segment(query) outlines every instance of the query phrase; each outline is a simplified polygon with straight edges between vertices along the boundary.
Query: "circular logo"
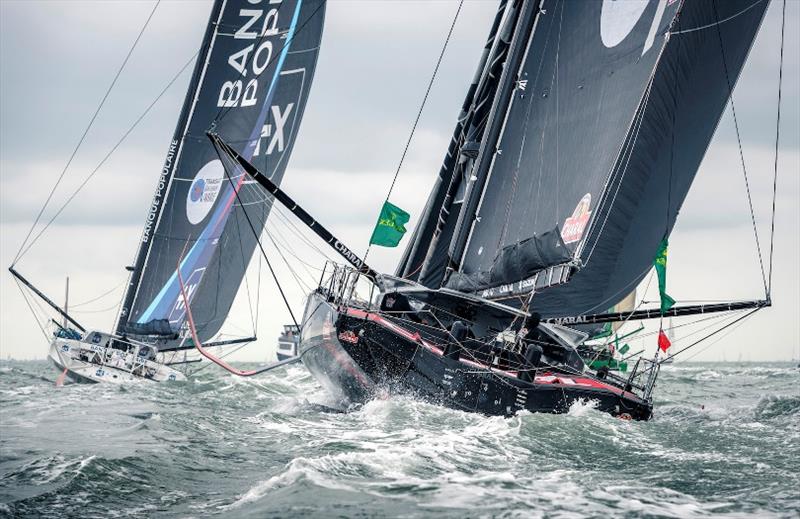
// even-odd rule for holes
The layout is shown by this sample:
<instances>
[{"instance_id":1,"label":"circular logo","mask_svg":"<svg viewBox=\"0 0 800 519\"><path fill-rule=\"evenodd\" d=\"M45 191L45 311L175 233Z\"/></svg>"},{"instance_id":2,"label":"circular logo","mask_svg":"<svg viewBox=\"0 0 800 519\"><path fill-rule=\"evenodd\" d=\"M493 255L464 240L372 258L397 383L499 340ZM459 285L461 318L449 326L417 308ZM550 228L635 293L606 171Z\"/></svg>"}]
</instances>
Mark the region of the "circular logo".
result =
<instances>
[{"instance_id":1,"label":"circular logo","mask_svg":"<svg viewBox=\"0 0 800 519\"><path fill-rule=\"evenodd\" d=\"M197 172L187 195L186 208L187 219L194 225L196 225L203 221L213 207L216 200L223 186L224 176L225 172L220 160L213 160L205 165Z\"/></svg>"},{"instance_id":2,"label":"circular logo","mask_svg":"<svg viewBox=\"0 0 800 519\"><path fill-rule=\"evenodd\" d=\"M648 6L649 0L603 0L600 18L600 33L601 39L604 45L609 48L613 47L621 43L630 33L634 28Z\"/></svg>"},{"instance_id":3,"label":"circular logo","mask_svg":"<svg viewBox=\"0 0 800 519\"><path fill-rule=\"evenodd\" d=\"M199 202L204 192L205 188L205 179L199 178L193 182L190 194L190 202Z\"/></svg>"}]
</instances>

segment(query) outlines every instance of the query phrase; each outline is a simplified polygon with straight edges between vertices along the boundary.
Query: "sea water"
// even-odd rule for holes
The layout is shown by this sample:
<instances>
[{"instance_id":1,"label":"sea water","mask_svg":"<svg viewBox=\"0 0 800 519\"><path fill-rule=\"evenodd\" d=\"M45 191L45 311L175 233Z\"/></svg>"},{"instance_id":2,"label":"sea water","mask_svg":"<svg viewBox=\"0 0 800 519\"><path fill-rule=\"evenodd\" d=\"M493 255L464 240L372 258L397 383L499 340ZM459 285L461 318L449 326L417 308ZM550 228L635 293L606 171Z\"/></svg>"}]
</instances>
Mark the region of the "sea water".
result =
<instances>
[{"instance_id":1,"label":"sea water","mask_svg":"<svg viewBox=\"0 0 800 519\"><path fill-rule=\"evenodd\" d=\"M344 415L325 409L326 394L300 365L248 379L237 378L211 367L187 382L157 384L144 382L127 385L55 385L58 374L48 363L3 361L0 372L0 516L17 517L387 517L573 517L596 516L655 517L798 517L800 506L800 372L794 364L675 364L664 368L657 383L655 418L648 422L623 421L594 410L591 401L575 406L564 416L524 413L512 418L489 417L452 410L409 398L393 397L374 401Z\"/></svg>"}]
</instances>

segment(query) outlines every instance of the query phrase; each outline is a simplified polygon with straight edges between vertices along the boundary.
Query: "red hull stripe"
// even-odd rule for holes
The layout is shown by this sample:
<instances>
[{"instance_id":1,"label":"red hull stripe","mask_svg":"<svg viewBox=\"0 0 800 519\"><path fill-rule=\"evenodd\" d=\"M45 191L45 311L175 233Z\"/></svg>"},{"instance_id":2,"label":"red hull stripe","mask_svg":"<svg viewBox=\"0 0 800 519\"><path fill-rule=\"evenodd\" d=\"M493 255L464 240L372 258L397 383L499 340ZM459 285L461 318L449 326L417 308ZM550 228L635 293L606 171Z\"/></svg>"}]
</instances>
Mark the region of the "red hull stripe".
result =
<instances>
[{"instance_id":1,"label":"red hull stripe","mask_svg":"<svg viewBox=\"0 0 800 519\"><path fill-rule=\"evenodd\" d=\"M535 384L545 384L557 387L580 387L605 390L621 396L631 397L638 399L637 396L605 383L588 377L567 377L563 375L557 375L548 372L535 377ZM413 333L376 314L353 308L346 308L346 314L350 316L369 320L376 323L405 338L422 346L428 350L440 356L443 354L443 350L437 346L422 339L418 333ZM518 372L498 369L485 364L466 359L459 359L461 363L479 368L513 378L518 378Z\"/></svg>"}]
</instances>

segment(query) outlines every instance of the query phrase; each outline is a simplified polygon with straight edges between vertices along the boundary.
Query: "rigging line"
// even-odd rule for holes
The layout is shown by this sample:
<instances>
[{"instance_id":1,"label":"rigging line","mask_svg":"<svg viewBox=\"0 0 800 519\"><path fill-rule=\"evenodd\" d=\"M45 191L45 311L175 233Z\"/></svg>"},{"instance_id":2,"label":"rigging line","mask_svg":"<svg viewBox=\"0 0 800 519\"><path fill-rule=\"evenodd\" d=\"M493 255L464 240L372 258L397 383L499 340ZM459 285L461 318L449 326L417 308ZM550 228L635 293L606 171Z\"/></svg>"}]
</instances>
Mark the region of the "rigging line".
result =
<instances>
[{"instance_id":1,"label":"rigging line","mask_svg":"<svg viewBox=\"0 0 800 519\"><path fill-rule=\"evenodd\" d=\"M145 117L166 92L177 80L195 59L198 56L199 50L189 59L171 79L156 97L134 122L98 164L74 191L47 223L32 240L28 243L26 248L18 254L15 262L22 258L38 240L42 235L93 177L111 156Z\"/></svg>"},{"instance_id":2,"label":"rigging line","mask_svg":"<svg viewBox=\"0 0 800 519\"><path fill-rule=\"evenodd\" d=\"M279 204L274 206L278 209L277 213L284 223L293 230L294 234L298 237L313 250L324 257L326 260L334 261L325 249L321 249L294 223L284 211L284 210Z\"/></svg>"},{"instance_id":3,"label":"rigging line","mask_svg":"<svg viewBox=\"0 0 800 519\"><path fill-rule=\"evenodd\" d=\"M709 343L706 347L701 349L690 356L685 358L678 361L680 364L687 362L698 355L708 350L712 346L718 343L727 337L737 329L740 325L745 324L741 321L736 323L725 333L715 340Z\"/></svg>"},{"instance_id":4,"label":"rigging line","mask_svg":"<svg viewBox=\"0 0 800 519\"><path fill-rule=\"evenodd\" d=\"M602 345L600 349L589 364L593 362L604 352L608 350L608 346L611 341L611 336L608 336ZM642 299L631 312L624 320L620 325L618 329L627 324L633 315L645 302L643 298ZM652 281L654 270L651 270L650 274L648 278L647 284L644 290L644 294L646 294ZM618 333L614 332L615 340L617 339ZM590 338L586 340L592 340Z\"/></svg>"},{"instance_id":5,"label":"rigging line","mask_svg":"<svg viewBox=\"0 0 800 519\"><path fill-rule=\"evenodd\" d=\"M310 292L310 286L303 281L283 254L282 250L286 250L299 261L302 266L303 262L296 255L292 253L291 248L283 243L279 246L278 242L276 241L267 228L268 218L269 214L265 214L264 220L259 218L257 222L262 230L261 235L266 235L273 245L291 274L300 289L306 292ZM317 276L312 275L306 268L306 272L312 280ZM275 203L270 205L274 207Z\"/></svg>"},{"instance_id":6,"label":"rigging line","mask_svg":"<svg viewBox=\"0 0 800 519\"><path fill-rule=\"evenodd\" d=\"M294 252L289 244L289 242L280 232L276 225L272 222L272 227L273 233L270 233L265 227L265 232L269 235L271 240L276 247L280 246L281 249L285 251L297 261L305 272L312 280L318 277L310 272L309 267L320 272L324 269L317 268L303 260L299 255ZM271 235L274 234L280 238L280 240Z\"/></svg>"},{"instance_id":7,"label":"rigging line","mask_svg":"<svg viewBox=\"0 0 800 519\"><path fill-rule=\"evenodd\" d=\"M101 309L89 310L75 310L72 308L70 308L70 313L83 314L93 314L107 312L116 308L119 304L115 302L114 304L109 307Z\"/></svg>"},{"instance_id":8,"label":"rigging line","mask_svg":"<svg viewBox=\"0 0 800 519\"><path fill-rule=\"evenodd\" d=\"M707 325L687 333L680 339L675 339L673 343L677 343L699 333L720 323L730 319L737 315L736 311L730 311L728 312L720 313L696 319L696 320L681 324L655 330L641 334L636 337L637 340L642 340L647 338L657 336L662 330L674 330L694 325L708 321L719 320L716 322L712 322Z\"/></svg>"},{"instance_id":9,"label":"rigging line","mask_svg":"<svg viewBox=\"0 0 800 519\"><path fill-rule=\"evenodd\" d=\"M101 100L63 169L31 226L25 238L21 244L12 262L12 267L16 264L23 254L23 249L26 245L28 240L39 222L46 208L51 200L77 153L115 85L150 21L153 17L159 5L161 0L156 0L155 4L148 17L138 34L119 68Z\"/></svg>"},{"instance_id":10,"label":"rigging line","mask_svg":"<svg viewBox=\"0 0 800 519\"><path fill-rule=\"evenodd\" d=\"M253 234L257 244L274 280L285 305L290 315L294 325L300 328L282 287L263 247L259 234L256 230L246 210L244 213L249 226ZM224 165L225 163L218 147L214 144L214 148L222 164L225 175L233 188L238 202L242 204L239 195L239 191L234 184L228 170ZM232 161L230 157L227 160Z\"/></svg>"},{"instance_id":11,"label":"rigging line","mask_svg":"<svg viewBox=\"0 0 800 519\"><path fill-rule=\"evenodd\" d=\"M770 243L768 260L769 268L768 273L767 300L771 299L771 292L773 269L774 245L776 205L779 146L782 92L782 86L784 55L786 8L786 0L784 0L782 8L781 42L780 49L779 73L777 99L777 106L776 129L773 186L772 206L770 236Z\"/></svg>"},{"instance_id":12,"label":"rigging line","mask_svg":"<svg viewBox=\"0 0 800 519\"><path fill-rule=\"evenodd\" d=\"M414 135L430 93L456 24L465 0L460 0L455 14L440 53L417 114L405 146L388 191L385 202L388 202L394 188L401 169ZM366 262L372 244L370 243L367 247L363 260Z\"/></svg>"},{"instance_id":13,"label":"rigging line","mask_svg":"<svg viewBox=\"0 0 800 519\"><path fill-rule=\"evenodd\" d=\"M229 351L224 354L218 356L219 359L224 359L233 354L239 351L243 348L252 343L247 343L240 345ZM191 371L191 375L193 376L207 368L216 365L214 362L209 362Z\"/></svg>"},{"instance_id":14,"label":"rigging line","mask_svg":"<svg viewBox=\"0 0 800 519\"><path fill-rule=\"evenodd\" d=\"M760 307L754 309L733 321L699 339L693 343L664 358L659 362L663 362L697 345L711 337L717 334L743 320L751 316L764 307ZM643 372L643 374L652 369L652 366Z\"/></svg>"},{"instance_id":15,"label":"rigging line","mask_svg":"<svg viewBox=\"0 0 800 519\"><path fill-rule=\"evenodd\" d=\"M107 296L117 290L121 287L127 283L124 280L123 282L96 297L86 301L80 303L74 304L69 305L71 309L77 308L91 303L99 300Z\"/></svg>"},{"instance_id":16,"label":"rigging line","mask_svg":"<svg viewBox=\"0 0 800 519\"><path fill-rule=\"evenodd\" d=\"M728 93L736 134L739 153L743 172L751 218L756 245L757 253L760 266L765 293L768 297L769 292L756 222L751 193L742 146L738 121L735 109L735 105L733 97L733 86L730 79L721 31L719 27L719 16L717 8L717 0L712 0L714 15L717 20L717 33L720 46L723 68L728 88Z\"/></svg>"},{"instance_id":17,"label":"rigging line","mask_svg":"<svg viewBox=\"0 0 800 519\"><path fill-rule=\"evenodd\" d=\"M252 300L250 292L248 276L247 277L248 263L245 258L242 242L241 230L240 227L239 220L234 214L234 220L236 224L237 235L239 236L238 242L243 271L246 291L251 322L253 329L253 335L255 335L255 327L254 314L252 306ZM240 206L243 212L247 210L244 206Z\"/></svg>"},{"instance_id":18,"label":"rigging line","mask_svg":"<svg viewBox=\"0 0 800 519\"><path fill-rule=\"evenodd\" d=\"M45 338L45 340L49 342L49 338L34 309L32 305L28 299L28 297L18 279L14 277L14 280L28 307L34 319Z\"/></svg>"},{"instance_id":19,"label":"rigging line","mask_svg":"<svg viewBox=\"0 0 800 519\"><path fill-rule=\"evenodd\" d=\"M313 279L317 276L313 274L307 269L310 268L320 273L323 269L315 266L312 264L304 260L296 253L292 249L290 239L283 234L277 222L274 220L268 223L270 223L274 233L280 238L280 243L283 248L303 265L306 271ZM291 234L292 230L287 227L286 228Z\"/></svg>"},{"instance_id":20,"label":"rigging line","mask_svg":"<svg viewBox=\"0 0 800 519\"><path fill-rule=\"evenodd\" d=\"M736 18L753 8L765 0L757 0L749 6L738 12L724 19L711 24L678 31L670 32L670 34L684 34L698 31L720 25Z\"/></svg>"},{"instance_id":21,"label":"rigging line","mask_svg":"<svg viewBox=\"0 0 800 519\"><path fill-rule=\"evenodd\" d=\"M289 271L298 286L301 290L306 292L310 292L310 287L299 277L297 273L286 258L283 253L281 249L277 244L269 232L264 233L273 245Z\"/></svg>"}]
</instances>

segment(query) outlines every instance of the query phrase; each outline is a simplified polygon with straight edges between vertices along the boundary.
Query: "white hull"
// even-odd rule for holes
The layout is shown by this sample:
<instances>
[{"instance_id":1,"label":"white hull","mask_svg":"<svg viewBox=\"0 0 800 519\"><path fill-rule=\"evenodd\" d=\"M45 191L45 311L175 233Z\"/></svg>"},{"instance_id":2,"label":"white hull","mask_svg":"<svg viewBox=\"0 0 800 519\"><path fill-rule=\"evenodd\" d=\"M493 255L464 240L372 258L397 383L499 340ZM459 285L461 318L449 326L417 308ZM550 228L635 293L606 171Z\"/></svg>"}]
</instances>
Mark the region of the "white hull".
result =
<instances>
[{"instance_id":1,"label":"white hull","mask_svg":"<svg viewBox=\"0 0 800 519\"><path fill-rule=\"evenodd\" d=\"M120 384L137 380L150 380L159 382L171 380L186 380L185 376L180 372L160 363L140 358L136 355L137 351L127 352L84 342L75 339L55 338L51 343L48 358L60 372L66 371L66 375L75 382L88 383L96 383L103 382Z\"/></svg>"}]
</instances>

